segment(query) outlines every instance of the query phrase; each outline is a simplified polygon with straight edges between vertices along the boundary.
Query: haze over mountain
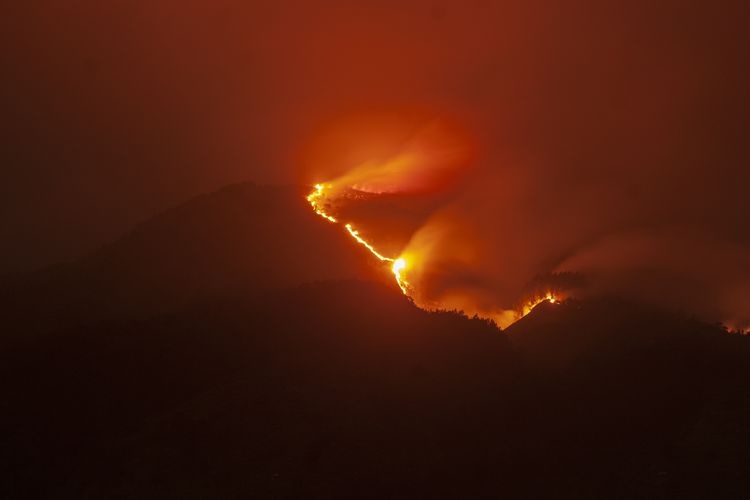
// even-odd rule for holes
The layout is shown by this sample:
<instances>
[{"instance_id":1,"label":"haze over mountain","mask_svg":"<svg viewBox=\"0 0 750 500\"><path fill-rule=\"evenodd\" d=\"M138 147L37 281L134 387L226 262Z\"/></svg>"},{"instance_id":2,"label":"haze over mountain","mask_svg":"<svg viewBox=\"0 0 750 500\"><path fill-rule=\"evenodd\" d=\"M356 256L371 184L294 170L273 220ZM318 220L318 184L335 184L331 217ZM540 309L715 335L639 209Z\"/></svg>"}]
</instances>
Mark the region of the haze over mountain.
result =
<instances>
[{"instance_id":1,"label":"haze over mountain","mask_svg":"<svg viewBox=\"0 0 750 500\"><path fill-rule=\"evenodd\" d=\"M322 224L304 200L303 191L292 187L263 187L250 183L229 186L219 191L199 197L165 212L139 225L121 238L83 259L34 272L6 276L0 279L1 308L7 317L18 318L25 324L39 322L41 328L49 322L55 325L120 317L141 317L151 314L173 311L202 300L212 299L241 290L251 294L270 289L282 289L318 280L335 279L374 278L381 276L367 254L358 250L349 237L336 228Z\"/></svg>"},{"instance_id":2,"label":"haze over mountain","mask_svg":"<svg viewBox=\"0 0 750 500\"><path fill-rule=\"evenodd\" d=\"M449 312L431 313L416 308L380 269L345 232L314 215L297 190L242 184L205 195L151 219L117 241L81 261L34 273L4 278L0 408L2 498L352 498L488 497L541 498L742 498L748 490L750 458L750 339L714 325L632 302L602 298L543 305L502 333L489 322Z\"/></svg>"}]
</instances>

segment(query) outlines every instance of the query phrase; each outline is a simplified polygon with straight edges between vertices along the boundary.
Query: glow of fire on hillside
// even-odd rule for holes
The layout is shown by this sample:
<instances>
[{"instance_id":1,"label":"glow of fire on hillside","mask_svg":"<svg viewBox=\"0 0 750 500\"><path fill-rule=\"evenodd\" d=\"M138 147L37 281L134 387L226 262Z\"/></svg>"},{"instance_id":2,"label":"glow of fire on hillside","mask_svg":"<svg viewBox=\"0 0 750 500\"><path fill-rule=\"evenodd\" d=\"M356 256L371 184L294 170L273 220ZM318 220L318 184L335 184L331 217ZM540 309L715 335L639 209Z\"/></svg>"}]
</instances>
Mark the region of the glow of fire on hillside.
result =
<instances>
[{"instance_id":1,"label":"glow of fire on hillside","mask_svg":"<svg viewBox=\"0 0 750 500\"><path fill-rule=\"evenodd\" d=\"M351 223L346 223L345 227L348 232L356 241L367 249L372 254L381 261L391 263L391 270L399 287L404 294L408 296L408 290L410 286L404 277L403 274L407 266L406 260L402 257L392 258L384 256L379 252L367 241L361 237L358 230L354 229ZM307 200L311 205L316 213L330 222L335 223L339 223L336 218L325 212L321 203L325 196L326 185L322 184L315 184L315 190L307 196Z\"/></svg>"},{"instance_id":2,"label":"glow of fire on hillside","mask_svg":"<svg viewBox=\"0 0 750 500\"><path fill-rule=\"evenodd\" d=\"M556 304L560 302L560 300L554 292L549 291L544 294L538 297L529 300L524 304L519 312L521 317L525 316L531 312L536 306L544 302L548 302L552 304Z\"/></svg>"},{"instance_id":3,"label":"glow of fire on hillside","mask_svg":"<svg viewBox=\"0 0 750 500\"><path fill-rule=\"evenodd\" d=\"M412 286L407 280L405 276L410 263L403 255L394 258L385 256L378 251L371 243L363 238L357 229L350 222L343 225L348 233L356 242L364 247L380 261L390 263L390 269L401 291L407 296L411 296ZM312 192L306 198L312 207L315 213L331 223L338 224L339 220L325 210L323 204L327 194L326 190L331 188L329 184L317 183ZM511 322L516 321L530 313L536 306L544 302L555 304L560 303L560 299L552 290L541 295L531 298L520 307L514 314L515 318ZM494 321L502 323L501 317L506 317L506 314L489 318Z\"/></svg>"},{"instance_id":4,"label":"glow of fire on hillside","mask_svg":"<svg viewBox=\"0 0 750 500\"><path fill-rule=\"evenodd\" d=\"M475 139L451 117L429 118L423 116L413 123L410 118L389 119L383 122L375 118L372 129L352 140L351 130L342 135L330 131L322 135L318 147L326 153L312 156L321 169L331 169L327 182L316 184L307 198L315 213L334 224L341 224L352 238L380 261L387 262L400 290L419 307L426 310L458 310L492 320L502 328L524 316L539 303L545 301L555 303L560 299L552 292L526 300L523 306L511 309L500 308L489 310L481 292L469 289L433 290L427 284L432 270L440 268L439 261L447 256L455 262L472 263L471 238L465 239L450 232L444 233L439 226L436 234L429 220L413 234L411 239L397 256L386 256L352 220L342 220L331 203L358 198L361 193L372 195L399 193L403 195L432 193L450 186L471 167L475 153ZM449 221L449 228L464 228L462 221Z\"/></svg>"}]
</instances>

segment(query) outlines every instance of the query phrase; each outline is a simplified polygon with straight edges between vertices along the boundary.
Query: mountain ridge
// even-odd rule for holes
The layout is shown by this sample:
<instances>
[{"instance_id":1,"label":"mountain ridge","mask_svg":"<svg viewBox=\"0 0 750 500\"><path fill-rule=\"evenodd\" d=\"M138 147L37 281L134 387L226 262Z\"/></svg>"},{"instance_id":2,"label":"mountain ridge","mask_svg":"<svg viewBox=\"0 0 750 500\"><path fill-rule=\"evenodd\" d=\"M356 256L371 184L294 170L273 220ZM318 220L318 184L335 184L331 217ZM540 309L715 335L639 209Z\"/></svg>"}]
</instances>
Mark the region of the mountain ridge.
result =
<instances>
[{"instance_id":1,"label":"mountain ridge","mask_svg":"<svg viewBox=\"0 0 750 500\"><path fill-rule=\"evenodd\" d=\"M157 218L80 264L59 271L69 275L32 285L14 297L12 287L4 289L2 326L5 334L0 352L0 474L9 479L0 484L2 498L224 498L271 497L344 498L494 497L595 499L610 498L738 499L746 488L750 451L744 438L750 435L750 339L689 318L614 299L544 303L503 332L489 322L452 312L431 312L417 308L347 234L314 214L296 190L240 185L202 197ZM293 266L283 279L252 280L255 265L269 266L265 256ZM277 247L290 234L311 236L287 251ZM290 216L292 233L274 232ZM329 249L324 255L308 256L315 249ZM171 258L179 249L186 257Z\"/></svg>"}]
</instances>

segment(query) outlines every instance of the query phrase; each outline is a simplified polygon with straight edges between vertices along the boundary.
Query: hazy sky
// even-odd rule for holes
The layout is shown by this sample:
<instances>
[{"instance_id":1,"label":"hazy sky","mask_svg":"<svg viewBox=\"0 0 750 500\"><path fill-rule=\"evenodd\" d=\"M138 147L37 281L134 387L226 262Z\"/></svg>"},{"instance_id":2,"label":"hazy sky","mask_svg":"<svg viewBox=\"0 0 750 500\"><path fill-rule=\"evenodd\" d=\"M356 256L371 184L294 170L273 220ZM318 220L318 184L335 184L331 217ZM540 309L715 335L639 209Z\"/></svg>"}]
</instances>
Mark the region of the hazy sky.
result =
<instances>
[{"instance_id":1,"label":"hazy sky","mask_svg":"<svg viewBox=\"0 0 750 500\"><path fill-rule=\"evenodd\" d=\"M489 228L487 253L518 267L519 283L539 267L603 263L621 249L598 253L591 248L613 245L612 238L660 238L678 231L687 259L725 259L709 242L718 242L740 262L748 246L748 153L747 148L748 76L745 2L611 1L492 1L254 2L226 0L55 1L39 0L5 6L0 34L2 126L0 216L0 271L27 269L85 254L157 211L230 182L253 180L264 183L304 182L315 176L304 152L336 120L361 120L379 113L457 116L478 146L473 185L463 196L472 201L450 209ZM676 244L663 243L662 254L672 253ZM481 272L490 277L502 271L491 266Z\"/></svg>"}]
</instances>

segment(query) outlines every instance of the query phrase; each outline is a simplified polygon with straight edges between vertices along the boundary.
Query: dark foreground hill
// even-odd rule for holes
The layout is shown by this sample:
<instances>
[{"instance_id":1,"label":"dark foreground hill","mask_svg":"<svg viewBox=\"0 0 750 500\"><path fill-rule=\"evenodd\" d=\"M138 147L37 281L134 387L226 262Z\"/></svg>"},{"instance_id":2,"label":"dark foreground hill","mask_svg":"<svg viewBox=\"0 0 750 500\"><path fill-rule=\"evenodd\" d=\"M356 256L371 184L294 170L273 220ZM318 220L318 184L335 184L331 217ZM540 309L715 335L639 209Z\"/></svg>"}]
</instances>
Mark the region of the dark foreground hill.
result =
<instances>
[{"instance_id":1,"label":"dark foreground hill","mask_svg":"<svg viewBox=\"0 0 750 500\"><path fill-rule=\"evenodd\" d=\"M728 335L721 328L612 299L540 307L504 333L485 322L449 313L430 313L417 309L393 287L360 281L341 280L272 286L260 280L247 286L226 287L222 293L197 293L191 299L135 315L120 307L109 317L69 319L64 327L5 337L0 362L0 498L175 498L588 498L593 499L698 498L747 499L750 483L750 346L747 337ZM172 254L146 235L135 248L155 248L153 262ZM136 267L145 260L123 249L116 262ZM49 303L28 298L27 306L48 312ZM72 279L86 297L88 280ZM23 333L23 323L7 322L15 333ZM253 241L268 243L272 238L257 232ZM154 234L161 235L171 225L167 220ZM235 251L217 248L212 256ZM113 264L100 264L106 276Z\"/></svg>"}]
</instances>

